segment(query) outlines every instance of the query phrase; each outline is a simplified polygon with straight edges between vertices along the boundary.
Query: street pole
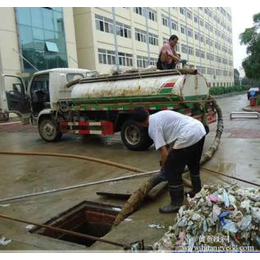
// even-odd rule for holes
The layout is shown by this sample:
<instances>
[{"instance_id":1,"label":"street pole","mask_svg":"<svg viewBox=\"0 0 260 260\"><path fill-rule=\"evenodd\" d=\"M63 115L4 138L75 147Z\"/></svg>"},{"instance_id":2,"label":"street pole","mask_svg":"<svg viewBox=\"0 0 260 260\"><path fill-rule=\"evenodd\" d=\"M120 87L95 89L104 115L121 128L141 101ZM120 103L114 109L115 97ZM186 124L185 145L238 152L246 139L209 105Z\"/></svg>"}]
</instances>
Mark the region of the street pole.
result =
<instances>
[{"instance_id":1,"label":"street pole","mask_svg":"<svg viewBox=\"0 0 260 260\"><path fill-rule=\"evenodd\" d=\"M118 47L117 39L116 26L115 10L115 7L112 7L113 19L113 28L114 34L115 50L115 58L117 71L119 71L119 62Z\"/></svg>"},{"instance_id":2,"label":"street pole","mask_svg":"<svg viewBox=\"0 0 260 260\"><path fill-rule=\"evenodd\" d=\"M150 51L149 40L149 36L148 21L148 7L144 7L145 20L146 28L146 36L147 44L148 60L148 67L150 64Z\"/></svg>"}]
</instances>

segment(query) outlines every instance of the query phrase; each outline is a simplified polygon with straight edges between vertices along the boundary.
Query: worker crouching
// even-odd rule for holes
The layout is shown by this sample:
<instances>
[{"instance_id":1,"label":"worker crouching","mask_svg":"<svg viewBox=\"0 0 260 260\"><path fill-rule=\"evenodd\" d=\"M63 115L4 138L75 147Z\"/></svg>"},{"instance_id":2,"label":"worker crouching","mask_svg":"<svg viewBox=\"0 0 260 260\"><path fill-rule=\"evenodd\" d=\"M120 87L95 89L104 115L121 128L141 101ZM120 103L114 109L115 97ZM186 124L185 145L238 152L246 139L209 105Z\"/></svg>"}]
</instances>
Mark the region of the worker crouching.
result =
<instances>
[{"instance_id":1,"label":"worker crouching","mask_svg":"<svg viewBox=\"0 0 260 260\"><path fill-rule=\"evenodd\" d=\"M167 179L171 201L170 205L159 207L159 213L176 213L183 204L184 196L184 187L182 178L182 174L186 165L187 165L189 170L193 189L188 193L190 197L194 197L201 189L200 170L200 163L206 132L203 124L199 121L191 117L169 110L160 111L151 115L150 116L146 109L142 107L137 107L132 113L132 119L142 124L143 126L148 127L149 136L153 139L156 150L159 150L161 155L161 178Z\"/></svg>"}]
</instances>

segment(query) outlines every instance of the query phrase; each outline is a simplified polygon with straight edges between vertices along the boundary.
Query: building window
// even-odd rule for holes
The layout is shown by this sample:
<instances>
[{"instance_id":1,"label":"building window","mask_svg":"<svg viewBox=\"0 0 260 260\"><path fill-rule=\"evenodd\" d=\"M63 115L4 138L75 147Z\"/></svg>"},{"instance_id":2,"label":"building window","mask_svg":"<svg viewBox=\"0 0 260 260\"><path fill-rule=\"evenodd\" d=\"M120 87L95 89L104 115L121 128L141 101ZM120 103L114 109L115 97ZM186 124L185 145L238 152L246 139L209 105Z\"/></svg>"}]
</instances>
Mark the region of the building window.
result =
<instances>
[{"instance_id":1,"label":"building window","mask_svg":"<svg viewBox=\"0 0 260 260\"><path fill-rule=\"evenodd\" d=\"M197 32L195 32L195 39L199 41L199 33Z\"/></svg>"},{"instance_id":2,"label":"building window","mask_svg":"<svg viewBox=\"0 0 260 260\"><path fill-rule=\"evenodd\" d=\"M169 25L169 18L165 17L167 16L162 15L162 23L163 25L168 27Z\"/></svg>"},{"instance_id":3,"label":"building window","mask_svg":"<svg viewBox=\"0 0 260 260\"><path fill-rule=\"evenodd\" d=\"M130 26L128 26L124 24L117 22L116 23L116 29L117 35L122 36L120 37L131 38L131 30Z\"/></svg>"},{"instance_id":4,"label":"building window","mask_svg":"<svg viewBox=\"0 0 260 260\"><path fill-rule=\"evenodd\" d=\"M153 21L157 21L157 12L150 8L148 10L148 18Z\"/></svg>"},{"instance_id":5,"label":"building window","mask_svg":"<svg viewBox=\"0 0 260 260\"><path fill-rule=\"evenodd\" d=\"M218 69L216 69L216 75L218 76L222 76L223 72L222 74L222 70Z\"/></svg>"},{"instance_id":6,"label":"building window","mask_svg":"<svg viewBox=\"0 0 260 260\"><path fill-rule=\"evenodd\" d=\"M198 49L196 49L196 56L198 57L205 58L205 52Z\"/></svg>"},{"instance_id":7,"label":"building window","mask_svg":"<svg viewBox=\"0 0 260 260\"><path fill-rule=\"evenodd\" d=\"M194 48L189 46L188 47L188 51L190 55L194 55Z\"/></svg>"},{"instance_id":8,"label":"building window","mask_svg":"<svg viewBox=\"0 0 260 260\"><path fill-rule=\"evenodd\" d=\"M192 20L192 13L189 11L187 11L187 17Z\"/></svg>"},{"instance_id":9,"label":"building window","mask_svg":"<svg viewBox=\"0 0 260 260\"><path fill-rule=\"evenodd\" d=\"M135 28L135 39L140 42L147 42L146 37L146 32L142 30Z\"/></svg>"},{"instance_id":10,"label":"building window","mask_svg":"<svg viewBox=\"0 0 260 260\"><path fill-rule=\"evenodd\" d=\"M173 30L178 31L178 23L175 21L171 20L171 26Z\"/></svg>"},{"instance_id":11,"label":"building window","mask_svg":"<svg viewBox=\"0 0 260 260\"><path fill-rule=\"evenodd\" d=\"M143 56L137 55L137 67L142 68L146 68L148 65L148 58Z\"/></svg>"},{"instance_id":12,"label":"building window","mask_svg":"<svg viewBox=\"0 0 260 260\"><path fill-rule=\"evenodd\" d=\"M152 45L158 46L158 36L154 34L150 33L149 34L149 43Z\"/></svg>"},{"instance_id":13,"label":"building window","mask_svg":"<svg viewBox=\"0 0 260 260\"><path fill-rule=\"evenodd\" d=\"M17 27L19 31L19 40L23 56L39 70L43 70L60 67L68 67L66 43L63 15L63 8L58 7L54 8L30 7L16 7L16 13ZM35 70L29 63L23 60L23 72L33 73Z\"/></svg>"},{"instance_id":14,"label":"building window","mask_svg":"<svg viewBox=\"0 0 260 260\"><path fill-rule=\"evenodd\" d=\"M187 54L188 50L188 49L187 45L181 44L181 49L182 53Z\"/></svg>"},{"instance_id":15,"label":"building window","mask_svg":"<svg viewBox=\"0 0 260 260\"><path fill-rule=\"evenodd\" d=\"M206 38L206 44L210 46L213 46L213 42L210 38Z\"/></svg>"},{"instance_id":16,"label":"building window","mask_svg":"<svg viewBox=\"0 0 260 260\"><path fill-rule=\"evenodd\" d=\"M198 73L199 72L202 74L206 74L206 68L201 66L197 66Z\"/></svg>"},{"instance_id":17,"label":"building window","mask_svg":"<svg viewBox=\"0 0 260 260\"><path fill-rule=\"evenodd\" d=\"M102 49L98 49L98 51L99 63L103 64L107 64L112 65L116 64L115 59L115 51L113 51Z\"/></svg>"},{"instance_id":18,"label":"building window","mask_svg":"<svg viewBox=\"0 0 260 260\"><path fill-rule=\"evenodd\" d=\"M135 13L140 15L144 15L144 12L143 7L134 7L133 9Z\"/></svg>"},{"instance_id":19,"label":"building window","mask_svg":"<svg viewBox=\"0 0 260 260\"><path fill-rule=\"evenodd\" d=\"M181 7L180 6L180 10L179 8L181 14L184 15L185 15L185 9Z\"/></svg>"},{"instance_id":20,"label":"building window","mask_svg":"<svg viewBox=\"0 0 260 260\"><path fill-rule=\"evenodd\" d=\"M132 68L133 64L133 56L134 55L130 54L120 52L118 53L119 61L119 65L124 66L129 66L127 67L131 66Z\"/></svg>"},{"instance_id":21,"label":"building window","mask_svg":"<svg viewBox=\"0 0 260 260\"><path fill-rule=\"evenodd\" d=\"M198 23L198 17L194 15L194 22L197 23Z\"/></svg>"},{"instance_id":22,"label":"building window","mask_svg":"<svg viewBox=\"0 0 260 260\"><path fill-rule=\"evenodd\" d=\"M102 49L98 49L98 51L99 63L103 64L114 65L116 64L115 59L115 51L113 51ZM119 65L124 66L133 66L133 55L131 54L119 52L118 55L119 61Z\"/></svg>"},{"instance_id":23,"label":"building window","mask_svg":"<svg viewBox=\"0 0 260 260\"><path fill-rule=\"evenodd\" d=\"M214 61L214 55L210 53L207 53L207 59L213 61Z\"/></svg>"},{"instance_id":24,"label":"building window","mask_svg":"<svg viewBox=\"0 0 260 260\"><path fill-rule=\"evenodd\" d=\"M204 27L204 22L201 18L200 21L200 26Z\"/></svg>"},{"instance_id":25,"label":"building window","mask_svg":"<svg viewBox=\"0 0 260 260\"><path fill-rule=\"evenodd\" d=\"M150 65L155 66L156 66L156 65L158 58L150 58Z\"/></svg>"},{"instance_id":26,"label":"building window","mask_svg":"<svg viewBox=\"0 0 260 260\"><path fill-rule=\"evenodd\" d=\"M214 75L215 74L215 70L211 68L207 68L207 74L210 75Z\"/></svg>"},{"instance_id":27,"label":"building window","mask_svg":"<svg viewBox=\"0 0 260 260\"><path fill-rule=\"evenodd\" d=\"M193 31L191 29L187 29L187 32L189 37L193 37Z\"/></svg>"},{"instance_id":28,"label":"building window","mask_svg":"<svg viewBox=\"0 0 260 260\"><path fill-rule=\"evenodd\" d=\"M181 33L185 34L185 28L182 24L181 27Z\"/></svg>"},{"instance_id":29,"label":"building window","mask_svg":"<svg viewBox=\"0 0 260 260\"><path fill-rule=\"evenodd\" d=\"M97 15L95 15L96 25L96 29L101 31L104 32L109 33L113 33L113 20Z\"/></svg>"},{"instance_id":30,"label":"building window","mask_svg":"<svg viewBox=\"0 0 260 260\"><path fill-rule=\"evenodd\" d=\"M168 38L163 37L163 44L167 43L169 41Z\"/></svg>"},{"instance_id":31,"label":"building window","mask_svg":"<svg viewBox=\"0 0 260 260\"><path fill-rule=\"evenodd\" d=\"M55 52L58 53L59 51L56 43L52 42L49 42L47 41L45 42L47 51L51 52Z\"/></svg>"}]
</instances>

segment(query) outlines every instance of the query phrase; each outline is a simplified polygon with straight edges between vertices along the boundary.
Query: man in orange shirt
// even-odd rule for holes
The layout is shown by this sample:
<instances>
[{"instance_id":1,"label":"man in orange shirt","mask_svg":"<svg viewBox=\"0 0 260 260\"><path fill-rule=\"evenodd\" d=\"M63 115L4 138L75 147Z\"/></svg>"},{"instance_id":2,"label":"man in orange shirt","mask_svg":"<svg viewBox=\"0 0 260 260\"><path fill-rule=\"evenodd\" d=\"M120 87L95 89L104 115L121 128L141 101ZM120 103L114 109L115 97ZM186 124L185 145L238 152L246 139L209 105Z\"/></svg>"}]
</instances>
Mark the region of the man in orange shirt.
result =
<instances>
[{"instance_id":1,"label":"man in orange shirt","mask_svg":"<svg viewBox=\"0 0 260 260\"><path fill-rule=\"evenodd\" d=\"M169 39L169 42L165 43L161 49L159 55L159 57L157 63L157 69L163 70L170 69L174 69L176 65L176 63L180 62L180 57L177 53L175 49L175 47L178 41L178 37L176 35L172 35Z\"/></svg>"}]
</instances>

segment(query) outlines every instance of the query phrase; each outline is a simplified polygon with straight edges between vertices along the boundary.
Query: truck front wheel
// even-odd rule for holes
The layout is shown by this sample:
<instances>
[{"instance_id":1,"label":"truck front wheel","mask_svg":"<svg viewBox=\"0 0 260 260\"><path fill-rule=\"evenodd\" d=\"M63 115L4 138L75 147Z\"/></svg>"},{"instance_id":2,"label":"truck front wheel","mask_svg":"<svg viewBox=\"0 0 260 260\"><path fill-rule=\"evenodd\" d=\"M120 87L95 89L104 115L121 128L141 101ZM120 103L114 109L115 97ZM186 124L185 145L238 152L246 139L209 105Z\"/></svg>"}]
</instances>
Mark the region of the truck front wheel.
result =
<instances>
[{"instance_id":1,"label":"truck front wheel","mask_svg":"<svg viewBox=\"0 0 260 260\"><path fill-rule=\"evenodd\" d=\"M45 118L40 121L38 131L39 129L39 133L42 139L48 142L51 142L59 140L61 138L62 134L56 122L50 118Z\"/></svg>"},{"instance_id":2,"label":"truck front wheel","mask_svg":"<svg viewBox=\"0 0 260 260\"><path fill-rule=\"evenodd\" d=\"M121 138L125 146L129 149L135 151L141 151L146 150L151 146L153 142L151 138L149 137L147 129L135 121L133 120L127 120L123 125L121 131Z\"/></svg>"}]
</instances>

